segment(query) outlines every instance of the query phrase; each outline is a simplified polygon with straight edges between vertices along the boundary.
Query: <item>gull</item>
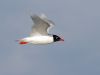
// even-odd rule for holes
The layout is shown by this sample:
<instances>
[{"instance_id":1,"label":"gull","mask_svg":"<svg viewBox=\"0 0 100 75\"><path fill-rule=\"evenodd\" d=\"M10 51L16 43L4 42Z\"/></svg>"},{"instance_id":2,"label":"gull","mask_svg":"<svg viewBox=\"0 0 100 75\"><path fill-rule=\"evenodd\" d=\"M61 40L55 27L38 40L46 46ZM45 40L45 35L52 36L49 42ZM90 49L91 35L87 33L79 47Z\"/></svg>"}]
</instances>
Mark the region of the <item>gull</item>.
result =
<instances>
[{"instance_id":1,"label":"gull","mask_svg":"<svg viewBox=\"0 0 100 75\"><path fill-rule=\"evenodd\" d=\"M49 30L55 25L53 21L49 20L46 15L42 14L40 16L35 14L36 15L31 16L31 18L34 24L32 28L32 31L29 37L26 37L19 40L19 44L23 45L31 43L32 44L47 44L59 41L64 41L64 39L62 39L62 38L58 36L53 34L49 34Z\"/></svg>"}]
</instances>

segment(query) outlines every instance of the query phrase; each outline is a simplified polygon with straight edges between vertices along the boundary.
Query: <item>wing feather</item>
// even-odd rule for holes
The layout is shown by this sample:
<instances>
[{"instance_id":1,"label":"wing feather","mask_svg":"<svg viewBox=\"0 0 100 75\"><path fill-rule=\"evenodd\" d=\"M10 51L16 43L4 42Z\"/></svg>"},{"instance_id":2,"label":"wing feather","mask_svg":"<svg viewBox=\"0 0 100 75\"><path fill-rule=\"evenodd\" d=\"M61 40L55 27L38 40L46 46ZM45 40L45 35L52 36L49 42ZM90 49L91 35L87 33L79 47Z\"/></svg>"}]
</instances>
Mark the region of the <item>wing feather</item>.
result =
<instances>
[{"instance_id":1,"label":"wing feather","mask_svg":"<svg viewBox=\"0 0 100 75\"><path fill-rule=\"evenodd\" d=\"M39 15L33 15L32 17L31 15L32 21L33 19L34 24L32 28L32 34L31 32L32 37L34 35L48 35L49 29L51 29L51 26L52 28L54 24L50 19L49 21L45 15L37 16Z\"/></svg>"}]
</instances>

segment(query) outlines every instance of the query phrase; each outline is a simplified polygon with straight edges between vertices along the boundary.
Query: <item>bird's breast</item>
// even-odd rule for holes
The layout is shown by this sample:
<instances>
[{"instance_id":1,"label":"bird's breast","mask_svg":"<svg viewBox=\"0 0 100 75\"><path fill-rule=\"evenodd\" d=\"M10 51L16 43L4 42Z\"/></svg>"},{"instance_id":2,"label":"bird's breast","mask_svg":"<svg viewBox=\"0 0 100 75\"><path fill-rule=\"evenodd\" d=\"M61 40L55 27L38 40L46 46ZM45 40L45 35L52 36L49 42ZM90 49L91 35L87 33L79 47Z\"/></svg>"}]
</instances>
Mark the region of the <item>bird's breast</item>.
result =
<instances>
[{"instance_id":1,"label":"bird's breast","mask_svg":"<svg viewBox=\"0 0 100 75\"><path fill-rule=\"evenodd\" d=\"M53 37L51 36L32 36L34 37L30 37L26 38L27 41L34 44L46 44L54 42L53 41Z\"/></svg>"}]
</instances>

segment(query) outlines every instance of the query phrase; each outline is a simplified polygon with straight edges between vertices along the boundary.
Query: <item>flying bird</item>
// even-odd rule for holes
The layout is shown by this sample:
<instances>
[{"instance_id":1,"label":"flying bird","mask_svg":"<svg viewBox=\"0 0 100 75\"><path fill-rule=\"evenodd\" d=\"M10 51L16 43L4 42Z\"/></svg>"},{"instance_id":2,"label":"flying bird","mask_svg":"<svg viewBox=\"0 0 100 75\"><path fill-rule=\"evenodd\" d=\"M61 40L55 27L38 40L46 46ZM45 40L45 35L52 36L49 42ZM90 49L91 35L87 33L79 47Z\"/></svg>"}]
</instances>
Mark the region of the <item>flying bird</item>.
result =
<instances>
[{"instance_id":1,"label":"flying bird","mask_svg":"<svg viewBox=\"0 0 100 75\"><path fill-rule=\"evenodd\" d=\"M53 21L49 20L46 15L42 14L39 16L40 15L35 15L31 16L31 18L34 24L32 28L32 31L29 37L26 37L19 40L19 44L23 45L31 43L34 44L47 44L59 41L63 41L65 40L60 37L56 35L50 34L49 35L49 30L55 25Z\"/></svg>"}]
</instances>

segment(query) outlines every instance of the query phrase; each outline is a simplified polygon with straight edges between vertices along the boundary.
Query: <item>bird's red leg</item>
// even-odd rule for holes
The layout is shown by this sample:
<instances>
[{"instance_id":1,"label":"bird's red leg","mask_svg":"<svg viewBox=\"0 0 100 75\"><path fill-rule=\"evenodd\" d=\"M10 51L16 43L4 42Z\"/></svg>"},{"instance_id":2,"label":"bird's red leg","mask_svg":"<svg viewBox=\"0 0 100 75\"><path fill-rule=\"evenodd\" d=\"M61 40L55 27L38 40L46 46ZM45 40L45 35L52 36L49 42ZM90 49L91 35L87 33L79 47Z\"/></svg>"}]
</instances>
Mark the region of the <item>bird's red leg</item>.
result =
<instances>
[{"instance_id":1,"label":"bird's red leg","mask_svg":"<svg viewBox=\"0 0 100 75\"><path fill-rule=\"evenodd\" d=\"M22 41L20 41L19 44L23 45L28 44L28 42Z\"/></svg>"}]
</instances>

